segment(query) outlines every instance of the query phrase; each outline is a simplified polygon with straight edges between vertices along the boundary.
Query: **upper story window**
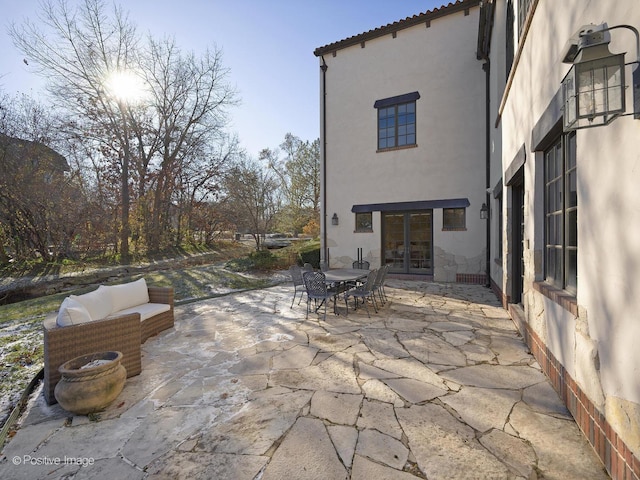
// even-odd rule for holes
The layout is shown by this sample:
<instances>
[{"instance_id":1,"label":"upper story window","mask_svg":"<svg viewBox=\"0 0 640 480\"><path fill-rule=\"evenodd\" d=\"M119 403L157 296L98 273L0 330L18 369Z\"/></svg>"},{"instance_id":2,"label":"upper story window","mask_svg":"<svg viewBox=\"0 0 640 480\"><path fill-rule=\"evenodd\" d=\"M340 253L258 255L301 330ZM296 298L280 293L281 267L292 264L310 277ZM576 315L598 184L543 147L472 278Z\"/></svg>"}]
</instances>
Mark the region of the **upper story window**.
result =
<instances>
[{"instance_id":1,"label":"upper story window","mask_svg":"<svg viewBox=\"0 0 640 480\"><path fill-rule=\"evenodd\" d=\"M518 0L518 40L522 37L524 29L524 25L533 2L532 0Z\"/></svg>"},{"instance_id":2,"label":"upper story window","mask_svg":"<svg viewBox=\"0 0 640 480\"><path fill-rule=\"evenodd\" d=\"M515 48L518 44L524 34L524 29L526 21L532 6L533 0L517 0L517 19L514 10L514 4L516 0L507 0L506 7L506 30L505 34L506 46L505 56L506 64L506 74L508 77L513 64Z\"/></svg>"},{"instance_id":3,"label":"upper story window","mask_svg":"<svg viewBox=\"0 0 640 480\"><path fill-rule=\"evenodd\" d=\"M506 45L505 55L506 69L506 75L508 78L513 64L515 47L514 49L514 32L515 22L513 4L512 0L507 0L506 27L506 33L505 37Z\"/></svg>"},{"instance_id":4,"label":"upper story window","mask_svg":"<svg viewBox=\"0 0 640 480\"><path fill-rule=\"evenodd\" d=\"M406 94L379 100L374 103L374 106L377 110L377 128L378 126L377 147L378 150L383 150L416 145L416 101L420 96L418 92L414 92Z\"/></svg>"}]
</instances>

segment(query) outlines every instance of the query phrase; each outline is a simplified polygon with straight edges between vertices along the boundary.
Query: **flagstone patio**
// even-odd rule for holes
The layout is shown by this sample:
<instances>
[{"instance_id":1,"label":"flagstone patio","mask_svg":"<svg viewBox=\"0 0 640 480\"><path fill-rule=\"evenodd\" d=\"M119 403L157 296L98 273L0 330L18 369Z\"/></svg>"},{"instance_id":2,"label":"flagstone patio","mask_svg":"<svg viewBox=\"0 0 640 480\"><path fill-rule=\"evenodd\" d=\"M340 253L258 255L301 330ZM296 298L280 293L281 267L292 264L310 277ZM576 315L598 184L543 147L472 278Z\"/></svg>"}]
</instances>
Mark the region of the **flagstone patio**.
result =
<instances>
[{"instance_id":1,"label":"flagstone patio","mask_svg":"<svg viewBox=\"0 0 640 480\"><path fill-rule=\"evenodd\" d=\"M230 295L176 307L176 327L144 343L143 374L129 379L117 400L96 421L45 405L41 394L35 395L16 435L5 445L0 465L1 478L111 478L349 479L586 479L608 479L606 472L520 338L506 311L502 309L491 291L483 287L390 279L387 283L388 302L369 319L363 308L345 315L344 303L338 305L339 315L305 317L305 304L290 306L294 287L286 285Z\"/></svg>"}]
</instances>

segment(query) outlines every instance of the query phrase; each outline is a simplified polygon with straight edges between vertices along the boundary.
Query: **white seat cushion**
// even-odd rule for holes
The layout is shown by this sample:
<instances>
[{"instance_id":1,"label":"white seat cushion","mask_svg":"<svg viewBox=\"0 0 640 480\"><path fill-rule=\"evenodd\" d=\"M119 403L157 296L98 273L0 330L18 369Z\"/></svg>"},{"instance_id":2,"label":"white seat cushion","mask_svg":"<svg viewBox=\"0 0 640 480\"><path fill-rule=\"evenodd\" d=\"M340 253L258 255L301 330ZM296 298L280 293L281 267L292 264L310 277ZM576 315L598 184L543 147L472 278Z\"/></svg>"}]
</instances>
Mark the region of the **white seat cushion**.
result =
<instances>
[{"instance_id":1,"label":"white seat cushion","mask_svg":"<svg viewBox=\"0 0 640 480\"><path fill-rule=\"evenodd\" d=\"M96 320L104 318L110 315L113 311L113 307L111 295L106 287L101 285L98 289L92 292L78 296L74 295L70 295L70 298L78 302L84 306L89 313L92 320Z\"/></svg>"},{"instance_id":2,"label":"white seat cushion","mask_svg":"<svg viewBox=\"0 0 640 480\"><path fill-rule=\"evenodd\" d=\"M92 319L87 309L79 302L67 296L63 301L60 307L56 320L57 325L62 326L67 326L90 322Z\"/></svg>"},{"instance_id":3,"label":"white seat cushion","mask_svg":"<svg viewBox=\"0 0 640 480\"><path fill-rule=\"evenodd\" d=\"M149 298L147 285L145 279L142 278L137 281L119 285L114 285L106 287L111 296L113 308L112 312L116 312L143 304L149 303Z\"/></svg>"},{"instance_id":4,"label":"white seat cushion","mask_svg":"<svg viewBox=\"0 0 640 480\"><path fill-rule=\"evenodd\" d=\"M119 315L122 314L136 313L140 313L141 321L145 320L155 315L166 312L170 310L170 304L146 303L147 304L140 305L133 307L121 310L115 313Z\"/></svg>"}]
</instances>

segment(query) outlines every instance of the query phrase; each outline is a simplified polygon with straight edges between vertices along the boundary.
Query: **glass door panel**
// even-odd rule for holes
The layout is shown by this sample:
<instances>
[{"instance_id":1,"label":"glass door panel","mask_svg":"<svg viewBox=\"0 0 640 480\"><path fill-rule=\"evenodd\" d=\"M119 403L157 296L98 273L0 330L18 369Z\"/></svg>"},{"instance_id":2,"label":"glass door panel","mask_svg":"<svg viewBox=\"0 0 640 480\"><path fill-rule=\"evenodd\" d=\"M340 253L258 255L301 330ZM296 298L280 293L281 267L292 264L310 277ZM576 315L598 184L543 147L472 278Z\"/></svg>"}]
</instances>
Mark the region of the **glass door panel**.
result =
<instances>
[{"instance_id":1,"label":"glass door panel","mask_svg":"<svg viewBox=\"0 0 640 480\"><path fill-rule=\"evenodd\" d=\"M384 214L384 237L383 241L384 255L384 263L388 265L391 272L402 272L404 269L405 245L404 234L404 214Z\"/></svg>"},{"instance_id":2,"label":"glass door panel","mask_svg":"<svg viewBox=\"0 0 640 480\"><path fill-rule=\"evenodd\" d=\"M389 266L390 272L403 273L432 274L432 210L419 212L383 213L383 262Z\"/></svg>"},{"instance_id":3,"label":"glass door panel","mask_svg":"<svg viewBox=\"0 0 640 480\"><path fill-rule=\"evenodd\" d=\"M409 248L409 273L430 273L431 269L431 212L427 213L416 213L408 214L409 226L409 240L408 244Z\"/></svg>"}]
</instances>

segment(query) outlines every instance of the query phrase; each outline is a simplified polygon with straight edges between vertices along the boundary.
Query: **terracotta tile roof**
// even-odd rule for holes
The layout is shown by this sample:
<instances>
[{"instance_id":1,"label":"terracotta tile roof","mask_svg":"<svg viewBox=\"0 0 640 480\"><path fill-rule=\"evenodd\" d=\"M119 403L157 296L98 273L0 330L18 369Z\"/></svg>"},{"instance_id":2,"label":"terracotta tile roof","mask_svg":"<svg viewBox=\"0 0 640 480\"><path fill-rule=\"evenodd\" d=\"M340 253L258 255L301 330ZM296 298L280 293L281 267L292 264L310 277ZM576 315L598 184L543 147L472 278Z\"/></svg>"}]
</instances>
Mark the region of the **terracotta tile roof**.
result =
<instances>
[{"instance_id":1,"label":"terracotta tile roof","mask_svg":"<svg viewBox=\"0 0 640 480\"><path fill-rule=\"evenodd\" d=\"M458 1L427 11L368 31L318 48L314 51L314 55L318 56L326 54L376 38L402 30L422 23L426 23L437 18L445 16L474 7L480 4L480 0L456 0Z\"/></svg>"}]
</instances>

